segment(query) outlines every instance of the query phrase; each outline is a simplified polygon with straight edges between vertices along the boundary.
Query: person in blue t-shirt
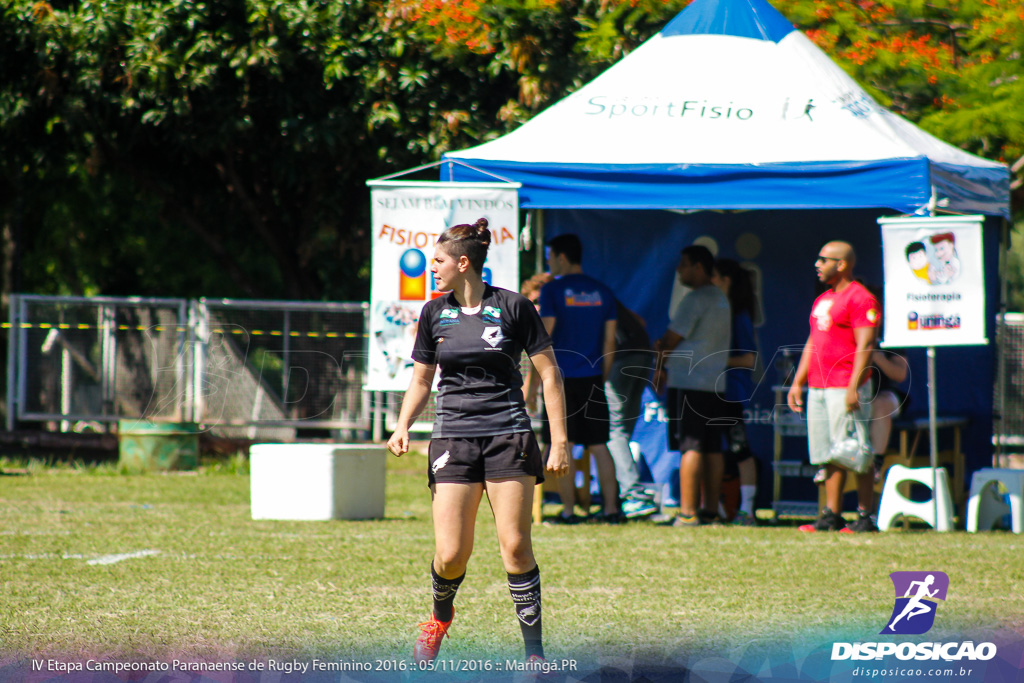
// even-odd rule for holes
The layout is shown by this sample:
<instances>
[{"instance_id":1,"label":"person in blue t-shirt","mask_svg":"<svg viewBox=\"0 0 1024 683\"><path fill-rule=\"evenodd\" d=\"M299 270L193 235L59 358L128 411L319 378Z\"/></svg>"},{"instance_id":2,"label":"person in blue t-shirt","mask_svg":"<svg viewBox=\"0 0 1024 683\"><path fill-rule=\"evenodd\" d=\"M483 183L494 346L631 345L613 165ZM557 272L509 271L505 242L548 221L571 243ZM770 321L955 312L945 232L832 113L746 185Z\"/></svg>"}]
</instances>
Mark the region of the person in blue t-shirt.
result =
<instances>
[{"instance_id":1,"label":"person in blue t-shirt","mask_svg":"<svg viewBox=\"0 0 1024 683\"><path fill-rule=\"evenodd\" d=\"M733 317L731 347L727 363L725 395L731 417L736 421L727 430L726 472L738 470L740 485L740 506L733 522L740 525L752 526L756 524L754 509L757 475L756 462L749 447L744 420L744 410L754 391L753 370L756 360L756 341L754 333L753 317L756 309L756 300L751 273L733 259L716 259L712 282L724 292L729 300Z\"/></svg>"},{"instance_id":2,"label":"person in blue t-shirt","mask_svg":"<svg viewBox=\"0 0 1024 683\"><path fill-rule=\"evenodd\" d=\"M596 463L603 502L603 511L597 518L598 522L617 523L622 521L615 467L607 445L609 438L609 414L604 385L614 359L617 314L616 297L607 286L582 272L582 245L577 235L565 234L549 240L548 269L557 278L543 287L540 294L540 315L546 329L551 336L556 360L564 378L567 432L571 451L574 444L581 444L589 450ZM581 520L574 513L576 501L575 480L571 466L569 476L559 480L559 491L564 510L552 522L573 524Z\"/></svg>"}]
</instances>

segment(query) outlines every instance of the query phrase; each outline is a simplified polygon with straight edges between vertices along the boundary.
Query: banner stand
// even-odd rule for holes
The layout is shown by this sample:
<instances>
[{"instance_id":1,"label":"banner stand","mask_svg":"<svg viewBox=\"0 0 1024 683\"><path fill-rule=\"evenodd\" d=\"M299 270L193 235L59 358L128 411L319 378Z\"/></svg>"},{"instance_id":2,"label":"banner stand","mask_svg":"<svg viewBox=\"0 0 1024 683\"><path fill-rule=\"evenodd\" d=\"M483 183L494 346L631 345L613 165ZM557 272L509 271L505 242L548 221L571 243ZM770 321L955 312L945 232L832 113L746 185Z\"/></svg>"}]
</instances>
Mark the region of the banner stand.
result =
<instances>
[{"instance_id":1,"label":"banner stand","mask_svg":"<svg viewBox=\"0 0 1024 683\"><path fill-rule=\"evenodd\" d=\"M938 479L937 471L938 465L937 422L937 402L935 350L935 346L929 346L926 351L927 361L927 375L929 414L929 447L930 466L932 473L932 504L936 506ZM938 512L937 507L934 519L938 520Z\"/></svg>"},{"instance_id":2,"label":"banner stand","mask_svg":"<svg viewBox=\"0 0 1024 683\"><path fill-rule=\"evenodd\" d=\"M883 347L922 347L926 348L929 434L929 463L931 472L933 519L938 520L938 440L936 346L987 344L984 316L985 304L982 235L983 216L932 216L878 218L882 231L885 292Z\"/></svg>"},{"instance_id":3,"label":"banner stand","mask_svg":"<svg viewBox=\"0 0 1024 683\"><path fill-rule=\"evenodd\" d=\"M443 165L448 164L448 182L455 182L454 177L454 165L458 165L498 180L504 183L513 184L517 188L521 186L521 183L474 166L468 163L455 159L443 159L438 161L434 162L366 181L366 185L383 184L397 178L431 168ZM427 182L433 183L436 181L429 181Z\"/></svg>"},{"instance_id":4,"label":"banner stand","mask_svg":"<svg viewBox=\"0 0 1024 683\"><path fill-rule=\"evenodd\" d=\"M426 303L449 294L439 290L431 271L437 239L452 225L471 224L482 217L487 220L491 242L481 274L484 283L518 292L520 231L518 191L522 185L481 170L481 182L428 181L395 179L418 171L448 165L448 172L439 176L451 176L455 165L472 168L469 164L456 160L442 160L366 182L370 190L371 208L371 284L368 323L367 372L363 390L374 393L374 437L382 436L392 415L390 393L405 393L412 377L414 363L412 355L421 310ZM415 432L432 429L432 411L429 405L414 427Z\"/></svg>"}]
</instances>

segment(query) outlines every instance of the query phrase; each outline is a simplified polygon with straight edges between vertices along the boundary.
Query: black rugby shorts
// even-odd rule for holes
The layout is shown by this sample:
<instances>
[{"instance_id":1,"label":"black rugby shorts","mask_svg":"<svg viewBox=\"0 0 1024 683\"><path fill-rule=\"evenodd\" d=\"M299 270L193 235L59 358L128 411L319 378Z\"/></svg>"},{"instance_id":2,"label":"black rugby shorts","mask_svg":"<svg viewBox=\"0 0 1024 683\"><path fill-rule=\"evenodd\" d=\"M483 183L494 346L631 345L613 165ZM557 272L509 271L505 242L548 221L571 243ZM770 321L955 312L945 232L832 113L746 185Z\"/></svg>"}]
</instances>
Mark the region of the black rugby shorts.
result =
<instances>
[{"instance_id":1,"label":"black rugby shorts","mask_svg":"<svg viewBox=\"0 0 1024 683\"><path fill-rule=\"evenodd\" d=\"M437 483L480 483L493 480L526 476L537 477L537 483L544 481L544 463L535 437L532 431L486 437L469 437L437 438L431 440L428 451L428 481L431 486Z\"/></svg>"},{"instance_id":2,"label":"black rugby shorts","mask_svg":"<svg viewBox=\"0 0 1024 683\"><path fill-rule=\"evenodd\" d=\"M568 441L574 444L586 446L604 444L609 440L610 416L604 386L604 382L601 376L577 378L564 378L563 382L566 402L566 417Z\"/></svg>"},{"instance_id":3,"label":"black rugby shorts","mask_svg":"<svg viewBox=\"0 0 1024 683\"><path fill-rule=\"evenodd\" d=\"M702 453L723 453L723 442L727 435L728 427L736 421L729 416L728 404L715 392L696 391L668 388L669 441L670 449L682 452L696 450Z\"/></svg>"}]
</instances>

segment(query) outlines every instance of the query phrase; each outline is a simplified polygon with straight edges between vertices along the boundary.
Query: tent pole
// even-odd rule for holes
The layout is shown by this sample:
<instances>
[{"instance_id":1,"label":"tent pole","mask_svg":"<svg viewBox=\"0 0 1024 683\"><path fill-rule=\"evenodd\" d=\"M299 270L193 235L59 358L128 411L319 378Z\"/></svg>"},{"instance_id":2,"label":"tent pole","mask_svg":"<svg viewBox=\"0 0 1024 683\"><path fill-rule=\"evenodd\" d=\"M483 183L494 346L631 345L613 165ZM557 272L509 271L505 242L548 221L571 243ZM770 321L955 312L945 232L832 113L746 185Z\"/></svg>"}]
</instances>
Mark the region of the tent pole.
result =
<instances>
[{"instance_id":1,"label":"tent pole","mask_svg":"<svg viewBox=\"0 0 1024 683\"><path fill-rule=\"evenodd\" d=\"M927 347L927 376L929 407L930 465L934 472L938 465L936 411L937 413L936 403L937 399L936 382L935 359L936 355L934 345ZM933 482L933 492L936 490Z\"/></svg>"},{"instance_id":2,"label":"tent pole","mask_svg":"<svg viewBox=\"0 0 1024 683\"><path fill-rule=\"evenodd\" d=\"M1006 278L1010 244L1010 222L1005 218L1001 221L999 254L998 263L998 277L1000 284L1000 297L996 322L996 387L998 398L993 407L996 413L999 426L998 431L993 426L994 446L992 467L997 468L1001 467L1003 438L1005 426L1004 417L1006 393L1006 368L1004 348L1006 343L1005 326L1005 320L1008 304L1008 290Z\"/></svg>"},{"instance_id":3,"label":"tent pole","mask_svg":"<svg viewBox=\"0 0 1024 683\"><path fill-rule=\"evenodd\" d=\"M938 528L939 512L937 482L938 453L937 434L937 406L935 350L935 346L929 346L926 351L927 363L927 378L929 429L929 462L932 474L932 486L933 528ZM935 216L938 202L937 188L933 185L928 208L928 216Z\"/></svg>"},{"instance_id":4,"label":"tent pole","mask_svg":"<svg viewBox=\"0 0 1024 683\"><path fill-rule=\"evenodd\" d=\"M535 209L535 244L536 248L535 259L535 273L539 274L544 272L544 245L546 240L544 218L544 209Z\"/></svg>"},{"instance_id":5,"label":"tent pole","mask_svg":"<svg viewBox=\"0 0 1024 683\"><path fill-rule=\"evenodd\" d=\"M933 514L932 525L934 529L938 529L939 525L938 480L937 472L938 466L937 419L937 411L936 404L937 398L935 360L935 347L930 345L927 349L927 373L929 416L929 456L932 479L932 510Z\"/></svg>"}]
</instances>

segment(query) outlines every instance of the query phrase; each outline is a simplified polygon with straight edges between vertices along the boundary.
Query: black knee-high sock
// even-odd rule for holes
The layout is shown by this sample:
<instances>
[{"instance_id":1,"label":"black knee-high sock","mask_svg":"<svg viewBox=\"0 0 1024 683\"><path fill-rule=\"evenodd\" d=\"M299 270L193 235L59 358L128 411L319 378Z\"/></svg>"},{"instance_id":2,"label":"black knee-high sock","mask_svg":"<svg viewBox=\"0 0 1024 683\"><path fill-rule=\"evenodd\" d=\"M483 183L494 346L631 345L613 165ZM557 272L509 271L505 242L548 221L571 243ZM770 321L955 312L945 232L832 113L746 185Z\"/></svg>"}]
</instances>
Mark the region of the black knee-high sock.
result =
<instances>
[{"instance_id":1,"label":"black knee-high sock","mask_svg":"<svg viewBox=\"0 0 1024 683\"><path fill-rule=\"evenodd\" d=\"M431 562L431 569L433 600L433 609L434 617L440 621L446 622L451 621L453 614L453 602L457 591L466 574L454 579L446 579L438 575Z\"/></svg>"},{"instance_id":2,"label":"black knee-high sock","mask_svg":"<svg viewBox=\"0 0 1024 683\"><path fill-rule=\"evenodd\" d=\"M508 574L508 585L524 639L526 657L533 655L544 656L542 640L541 587L539 566L523 574Z\"/></svg>"}]
</instances>

